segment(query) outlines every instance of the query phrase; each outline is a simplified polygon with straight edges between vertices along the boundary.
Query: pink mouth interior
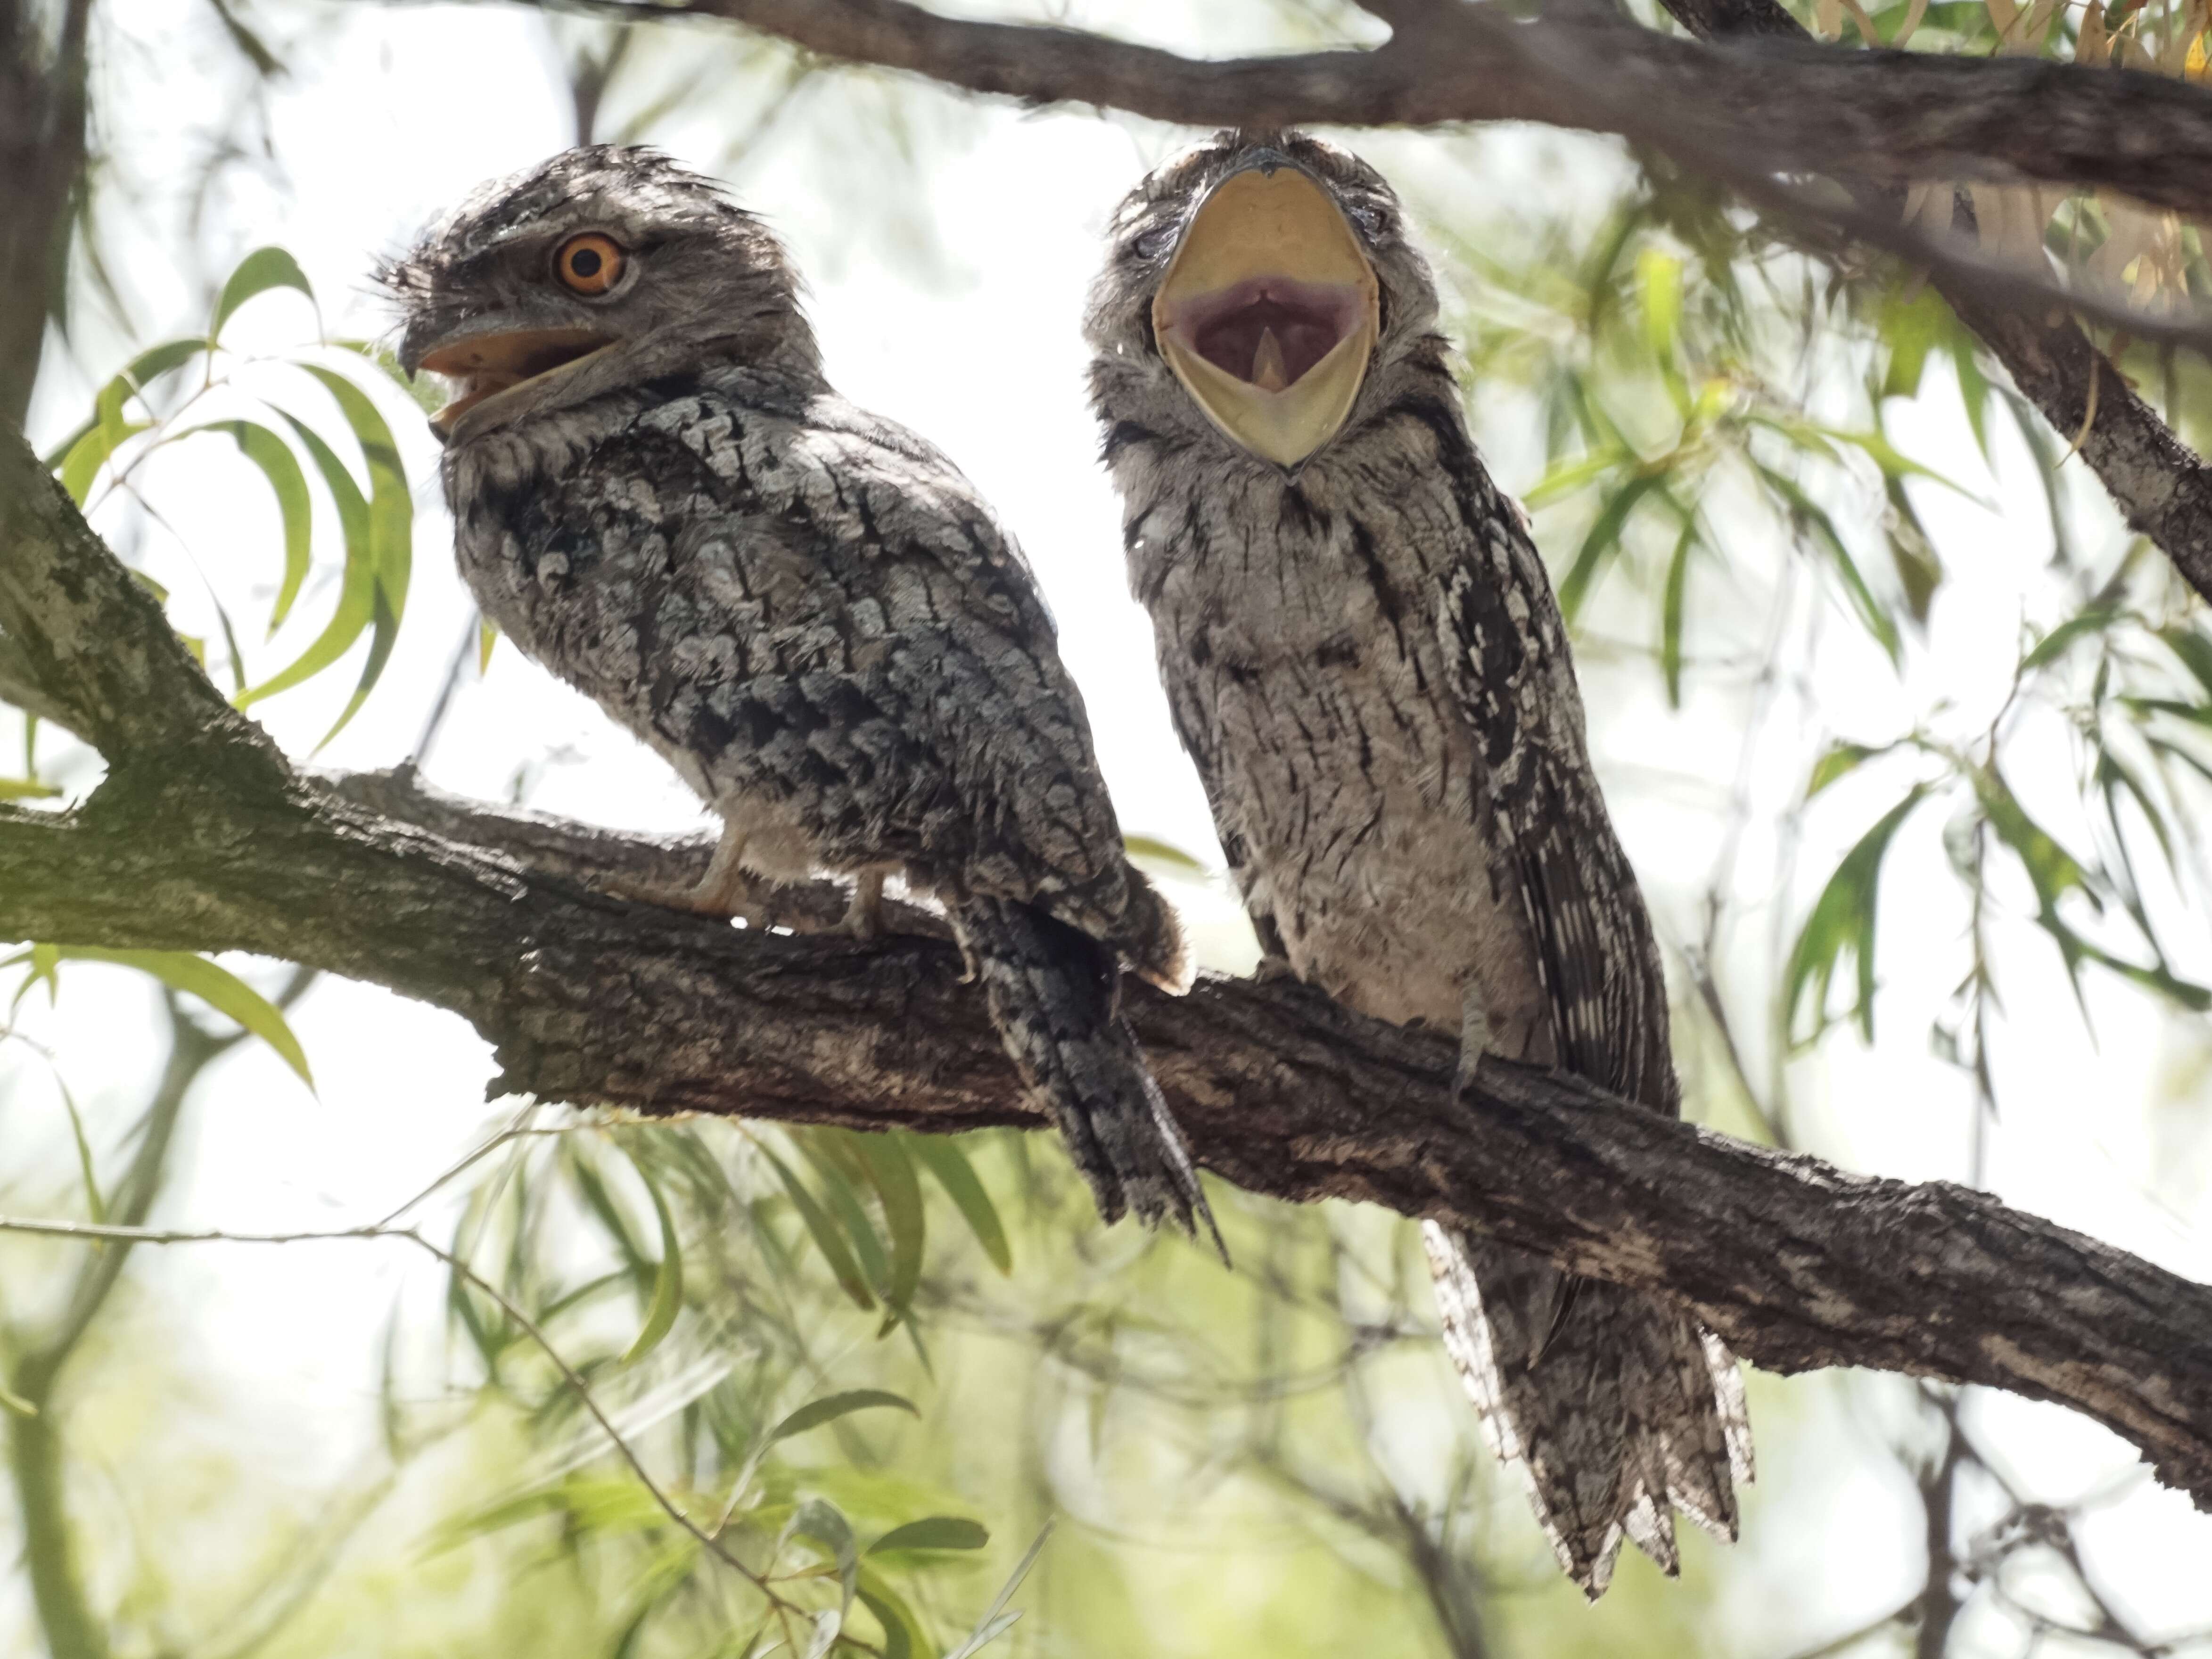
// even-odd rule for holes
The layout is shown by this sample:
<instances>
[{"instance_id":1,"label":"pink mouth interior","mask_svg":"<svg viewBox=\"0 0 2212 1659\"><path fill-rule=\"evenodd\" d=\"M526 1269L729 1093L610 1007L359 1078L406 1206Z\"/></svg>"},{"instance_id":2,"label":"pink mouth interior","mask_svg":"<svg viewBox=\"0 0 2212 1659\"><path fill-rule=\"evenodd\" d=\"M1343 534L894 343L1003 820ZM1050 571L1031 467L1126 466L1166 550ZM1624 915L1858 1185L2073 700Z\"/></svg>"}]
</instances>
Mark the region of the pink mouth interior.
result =
<instances>
[{"instance_id":1,"label":"pink mouth interior","mask_svg":"<svg viewBox=\"0 0 2212 1659\"><path fill-rule=\"evenodd\" d=\"M1176 306L1171 328L1188 348L1230 374L1249 383L1259 383L1268 356L1279 353L1282 385L1295 384L1355 329L1362 295L1356 284L1310 284L1283 276L1264 275ZM1269 335L1273 338L1273 352L1263 356Z\"/></svg>"}]
</instances>

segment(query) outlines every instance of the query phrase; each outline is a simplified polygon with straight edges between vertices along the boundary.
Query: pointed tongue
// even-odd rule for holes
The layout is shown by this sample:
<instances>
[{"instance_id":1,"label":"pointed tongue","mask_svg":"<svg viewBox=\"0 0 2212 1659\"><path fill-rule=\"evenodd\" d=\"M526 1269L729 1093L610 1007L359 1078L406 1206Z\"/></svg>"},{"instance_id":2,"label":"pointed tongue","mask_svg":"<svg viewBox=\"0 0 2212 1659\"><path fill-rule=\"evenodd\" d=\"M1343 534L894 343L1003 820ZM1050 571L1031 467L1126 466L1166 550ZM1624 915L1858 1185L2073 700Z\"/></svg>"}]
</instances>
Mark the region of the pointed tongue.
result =
<instances>
[{"instance_id":1,"label":"pointed tongue","mask_svg":"<svg viewBox=\"0 0 2212 1659\"><path fill-rule=\"evenodd\" d=\"M1255 349L1249 378L1255 386L1266 392L1279 392L1290 384L1282 347L1272 327L1263 329Z\"/></svg>"}]
</instances>

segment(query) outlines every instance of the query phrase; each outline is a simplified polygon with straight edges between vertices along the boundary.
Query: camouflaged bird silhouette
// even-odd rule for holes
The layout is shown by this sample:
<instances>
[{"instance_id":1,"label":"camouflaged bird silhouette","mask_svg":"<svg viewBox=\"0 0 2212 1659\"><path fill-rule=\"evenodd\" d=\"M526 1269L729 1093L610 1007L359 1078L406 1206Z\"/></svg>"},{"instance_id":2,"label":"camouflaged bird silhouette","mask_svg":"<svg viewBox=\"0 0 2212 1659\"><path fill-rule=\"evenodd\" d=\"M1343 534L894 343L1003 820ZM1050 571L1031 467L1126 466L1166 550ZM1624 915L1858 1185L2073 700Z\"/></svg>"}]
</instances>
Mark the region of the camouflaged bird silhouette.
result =
<instances>
[{"instance_id":1,"label":"camouflaged bird silhouette","mask_svg":"<svg viewBox=\"0 0 2212 1659\"><path fill-rule=\"evenodd\" d=\"M842 401L825 380L790 261L770 232L709 181L648 150L592 146L484 185L380 276L403 310L402 364L449 376L457 395L438 417L459 568L486 616L527 655L574 686L667 760L724 823L713 866L696 890L640 895L722 915L744 913L757 878L852 877L856 927L877 926L883 878L893 872L945 904L1006 1046L1034 1097L1059 1126L1103 1214L1212 1224L1185 1147L1117 1006L1121 967L1179 990L1190 973L1175 915L1127 860L1076 690L1056 653L1054 629L1016 544L959 471L920 437Z\"/></svg>"},{"instance_id":2,"label":"camouflaged bird silhouette","mask_svg":"<svg viewBox=\"0 0 2212 1659\"><path fill-rule=\"evenodd\" d=\"M1203 776L1223 847L1264 945L1290 970L1372 1016L1462 1030L1463 1073L1485 1052L1562 1067L1660 1112L1679 1112L1662 971L1646 910L1592 774L1565 629L1523 516L1488 477L1470 441L1447 361L1433 281L1389 185L1358 157L1297 133L1226 133L1161 166L1120 204L1087 319L1091 389L1107 465L1124 499L1124 538L1133 592L1151 613L1176 726ZM1753 1473L1741 1384L1732 1356L1687 1316L1613 1285L1572 1280L1541 1260L1430 1224L1425 1227L1445 1336L1495 1451L1519 1472L1562 1567L1593 1598L1604 1590L1624 1534L1674 1572L1673 1506L1729 1539L1738 1526L1735 1485Z\"/></svg>"}]
</instances>

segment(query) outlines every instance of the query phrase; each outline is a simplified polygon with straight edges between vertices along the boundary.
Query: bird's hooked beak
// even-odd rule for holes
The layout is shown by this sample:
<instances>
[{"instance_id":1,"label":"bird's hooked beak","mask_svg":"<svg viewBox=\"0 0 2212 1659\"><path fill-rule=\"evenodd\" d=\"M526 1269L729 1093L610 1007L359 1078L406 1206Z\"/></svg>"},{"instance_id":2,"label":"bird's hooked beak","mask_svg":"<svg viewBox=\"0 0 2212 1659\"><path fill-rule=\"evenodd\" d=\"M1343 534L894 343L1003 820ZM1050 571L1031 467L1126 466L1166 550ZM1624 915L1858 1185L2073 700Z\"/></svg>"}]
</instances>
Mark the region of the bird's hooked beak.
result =
<instances>
[{"instance_id":1,"label":"bird's hooked beak","mask_svg":"<svg viewBox=\"0 0 2212 1659\"><path fill-rule=\"evenodd\" d=\"M573 366L611 343L611 337L593 331L573 328L503 329L478 324L442 327L432 321L427 328L410 325L399 350L400 365L410 374L424 370L447 377L453 384L453 397L429 421L441 441L450 441L460 420L479 405L502 393Z\"/></svg>"},{"instance_id":2,"label":"bird's hooked beak","mask_svg":"<svg viewBox=\"0 0 2212 1659\"><path fill-rule=\"evenodd\" d=\"M1152 305L1155 337L1170 368L1212 422L1248 452L1293 469L1331 440L1346 419L1364 380L1379 332L1379 281L1348 222L1322 183L1276 149L1261 149L1212 190L1188 223Z\"/></svg>"}]
</instances>

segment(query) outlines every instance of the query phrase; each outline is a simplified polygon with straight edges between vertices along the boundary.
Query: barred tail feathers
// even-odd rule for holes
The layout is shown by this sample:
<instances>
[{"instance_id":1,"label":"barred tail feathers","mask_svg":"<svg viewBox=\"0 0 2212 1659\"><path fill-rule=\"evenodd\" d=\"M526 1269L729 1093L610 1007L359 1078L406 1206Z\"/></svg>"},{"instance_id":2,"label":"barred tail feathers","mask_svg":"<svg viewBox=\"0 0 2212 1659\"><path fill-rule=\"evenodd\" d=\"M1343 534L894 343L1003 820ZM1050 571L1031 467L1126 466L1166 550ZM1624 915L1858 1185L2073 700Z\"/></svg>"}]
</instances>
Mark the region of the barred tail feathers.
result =
<instances>
[{"instance_id":1,"label":"barred tail feathers","mask_svg":"<svg viewBox=\"0 0 2212 1659\"><path fill-rule=\"evenodd\" d=\"M1552 1328L1567 1277L1548 1262L1474 1236L1423 1224L1446 1344L1475 1403L1491 1449L1518 1474L1562 1568L1595 1601L1607 1588L1622 1538L1631 1539L1670 1575L1678 1569L1672 1510L1679 1508L1708 1530L1732 1542L1739 1521L1734 1486L1753 1480L1751 1444L1741 1376L1728 1348L1690 1318L1638 1293L1601 1282L1583 1281L1570 1314Z\"/></svg>"},{"instance_id":2,"label":"barred tail feathers","mask_svg":"<svg viewBox=\"0 0 2212 1659\"><path fill-rule=\"evenodd\" d=\"M1102 1218L1110 1223L1130 1209L1150 1225L1168 1216L1194 1237L1201 1222L1218 1249L1219 1237L1181 1134L1118 1007L1119 962L1115 949L1020 901L975 897L959 906L957 920L1002 1041L1032 1094L1060 1130L1075 1164L1092 1189Z\"/></svg>"}]
</instances>

